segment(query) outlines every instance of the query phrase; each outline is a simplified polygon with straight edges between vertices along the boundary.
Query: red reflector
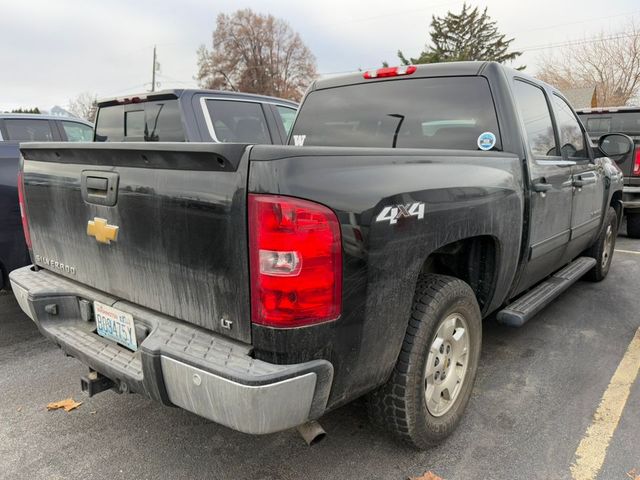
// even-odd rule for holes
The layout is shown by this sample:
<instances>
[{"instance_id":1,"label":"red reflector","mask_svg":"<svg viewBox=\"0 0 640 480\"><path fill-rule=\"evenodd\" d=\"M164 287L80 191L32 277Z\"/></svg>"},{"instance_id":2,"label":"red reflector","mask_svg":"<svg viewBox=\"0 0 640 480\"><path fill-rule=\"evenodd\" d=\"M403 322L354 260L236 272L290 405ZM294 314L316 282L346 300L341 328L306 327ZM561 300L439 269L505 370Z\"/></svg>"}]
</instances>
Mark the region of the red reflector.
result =
<instances>
[{"instance_id":1,"label":"red reflector","mask_svg":"<svg viewBox=\"0 0 640 480\"><path fill-rule=\"evenodd\" d=\"M24 189L23 172L19 170L18 177L18 190L19 204L22 223L25 240L28 248L30 251L32 248L32 244L28 222L24 198Z\"/></svg>"},{"instance_id":2,"label":"red reflector","mask_svg":"<svg viewBox=\"0 0 640 480\"><path fill-rule=\"evenodd\" d=\"M409 66L387 67L375 70L370 70L365 72L363 76L366 79L370 79L390 77L400 76L413 74L417 69L417 67L413 65L407 65Z\"/></svg>"},{"instance_id":3,"label":"red reflector","mask_svg":"<svg viewBox=\"0 0 640 480\"><path fill-rule=\"evenodd\" d=\"M135 104L142 103L143 100L139 97L132 97L130 98L125 98L117 100L117 103L122 105Z\"/></svg>"},{"instance_id":4,"label":"red reflector","mask_svg":"<svg viewBox=\"0 0 640 480\"><path fill-rule=\"evenodd\" d=\"M631 173L635 176L640 176L640 146L636 145L635 152L635 156L633 168L633 173Z\"/></svg>"},{"instance_id":5,"label":"red reflector","mask_svg":"<svg viewBox=\"0 0 640 480\"><path fill-rule=\"evenodd\" d=\"M329 208L313 202L284 196L249 194L249 243L251 287L252 323L284 328L297 327L335 320L341 314L342 270L342 258L340 228L336 215Z\"/></svg>"}]
</instances>

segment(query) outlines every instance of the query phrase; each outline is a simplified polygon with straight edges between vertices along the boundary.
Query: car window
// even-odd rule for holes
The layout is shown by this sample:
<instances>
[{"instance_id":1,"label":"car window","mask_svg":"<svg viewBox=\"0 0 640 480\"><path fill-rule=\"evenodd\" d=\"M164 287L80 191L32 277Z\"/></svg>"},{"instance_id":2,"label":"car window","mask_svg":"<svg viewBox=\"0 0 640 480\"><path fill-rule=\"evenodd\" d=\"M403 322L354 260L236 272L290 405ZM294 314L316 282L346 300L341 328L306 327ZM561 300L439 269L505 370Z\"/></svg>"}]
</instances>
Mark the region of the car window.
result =
<instances>
[{"instance_id":1,"label":"car window","mask_svg":"<svg viewBox=\"0 0 640 480\"><path fill-rule=\"evenodd\" d=\"M295 122L290 143L298 145L397 148L423 148L479 150L482 137L489 140L481 146L485 150L502 148L496 112L487 80L480 77L451 77L447 78L419 78L356 84L313 91L306 97Z\"/></svg>"},{"instance_id":2,"label":"car window","mask_svg":"<svg viewBox=\"0 0 640 480\"><path fill-rule=\"evenodd\" d=\"M587 131L596 136L612 132L623 133L631 135L640 135L640 111L634 112L623 112L589 113L580 113L579 115L585 124Z\"/></svg>"},{"instance_id":3,"label":"car window","mask_svg":"<svg viewBox=\"0 0 640 480\"><path fill-rule=\"evenodd\" d=\"M272 143L261 104L254 102L233 101L227 100L206 100L207 109L213 126L216 139L221 142L253 143L254 144L270 144Z\"/></svg>"},{"instance_id":4,"label":"car window","mask_svg":"<svg viewBox=\"0 0 640 480\"><path fill-rule=\"evenodd\" d=\"M552 99L556 116L556 121L560 139L561 151L563 158L568 159L583 159L588 157L585 147L584 136L579 123L570 106L562 99L556 95L552 95Z\"/></svg>"},{"instance_id":5,"label":"car window","mask_svg":"<svg viewBox=\"0 0 640 480\"><path fill-rule=\"evenodd\" d=\"M93 140L93 130L90 126L76 122L68 121L61 121L64 130L67 137L68 141L75 142L89 142Z\"/></svg>"},{"instance_id":6,"label":"car window","mask_svg":"<svg viewBox=\"0 0 640 480\"><path fill-rule=\"evenodd\" d=\"M297 111L295 109L282 106L277 106L278 113L279 113L283 123L286 135L289 134L293 125Z\"/></svg>"},{"instance_id":7,"label":"car window","mask_svg":"<svg viewBox=\"0 0 640 480\"><path fill-rule=\"evenodd\" d=\"M125 140L181 142L185 140L185 135L180 107L177 99L149 101L130 105L115 105L99 108L96 124L96 141L111 141L120 142Z\"/></svg>"},{"instance_id":8,"label":"car window","mask_svg":"<svg viewBox=\"0 0 640 480\"><path fill-rule=\"evenodd\" d=\"M514 92L518 109L524 124L528 142L533 155L538 157L553 156L558 156L553 125L549 108L545 95L542 89L524 81L516 80L514 87Z\"/></svg>"},{"instance_id":9,"label":"car window","mask_svg":"<svg viewBox=\"0 0 640 480\"><path fill-rule=\"evenodd\" d=\"M48 120L44 119L5 119L5 127L7 132L8 140L13 141L25 142L32 141L53 141L53 134Z\"/></svg>"},{"instance_id":10,"label":"car window","mask_svg":"<svg viewBox=\"0 0 640 480\"><path fill-rule=\"evenodd\" d=\"M143 139L145 135L146 122L145 119L145 113L144 109L139 109L141 110L125 111L124 128L124 133L125 137L140 137L140 139Z\"/></svg>"}]
</instances>

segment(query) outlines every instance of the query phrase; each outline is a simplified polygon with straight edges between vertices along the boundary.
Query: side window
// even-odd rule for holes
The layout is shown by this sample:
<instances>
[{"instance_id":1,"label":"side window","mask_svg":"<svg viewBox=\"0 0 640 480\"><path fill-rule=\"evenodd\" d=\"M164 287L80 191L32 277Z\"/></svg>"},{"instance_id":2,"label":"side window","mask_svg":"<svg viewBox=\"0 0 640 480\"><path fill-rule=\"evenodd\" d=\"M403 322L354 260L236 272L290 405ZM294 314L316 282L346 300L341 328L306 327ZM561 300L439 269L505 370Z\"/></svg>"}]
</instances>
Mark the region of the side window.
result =
<instances>
[{"instance_id":1,"label":"side window","mask_svg":"<svg viewBox=\"0 0 640 480\"><path fill-rule=\"evenodd\" d=\"M294 109L282 106L277 106L277 109L282 120L286 134L289 135L295 119L297 111Z\"/></svg>"},{"instance_id":2,"label":"side window","mask_svg":"<svg viewBox=\"0 0 640 480\"><path fill-rule=\"evenodd\" d=\"M67 137L68 141L75 142L91 142L93 139L93 129L87 125L75 122L67 121L61 121L64 130Z\"/></svg>"},{"instance_id":3,"label":"side window","mask_svg":"<svg viewBox=\"0 0 640 480\"><path fill-rule=\"evenodd\" d=\"M553 104L559 133L562 157L566 159L584 159L588 157L585 147L583 132L578 121L570 107L564 100L553 94Z\"/></svg>"},{"instance_id":4,"label":"side window","mask_svg":"<svg viewBox=\"0 0 640 480\"><path fill-rule=\"evenodd\" d=\"M518 108L521 116L524 122L529 145L535 157L558 156L553 126L549 109L545 95L542 89L533 85L516 79L514 91Z\"/></svg>"},{"instance_id":5,"label":"side window","mask_svg":"<svg viewBox=\"0 0 640 480\"><path fill-rule=\"evenodd\" d=\"M13 141L27 142L30 141L53 141L53 134L48 120L30 119L5 119L5 125L8 136L8 140Z\"/></svg>"},{"instance_id":6,"label":"side window","mask_svg":"<svg viewBox=\"0 0 640 480\"><path fill-rule=\"evenodd\" d=\"M223 100L207 100L206 105L217 140L221 142L254 143L252 144L270 144L272 143L261 104L254 102L250 102Z\"/></svg>"}]
</instances>

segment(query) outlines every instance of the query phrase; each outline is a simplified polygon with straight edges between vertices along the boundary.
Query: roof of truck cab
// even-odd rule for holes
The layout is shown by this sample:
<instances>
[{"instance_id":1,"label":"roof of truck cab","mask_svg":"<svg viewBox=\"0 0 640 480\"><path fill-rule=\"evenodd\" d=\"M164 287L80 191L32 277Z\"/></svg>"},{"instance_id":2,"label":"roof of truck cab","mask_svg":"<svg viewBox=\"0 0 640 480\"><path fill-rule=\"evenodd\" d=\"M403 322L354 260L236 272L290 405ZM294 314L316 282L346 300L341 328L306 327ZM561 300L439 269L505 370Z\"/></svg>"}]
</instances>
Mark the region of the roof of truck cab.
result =
<instances>
[{"instance_id":1,"label":"roof of truck cab","mask_svg":"<svg viewBox=\"0 0 640 480\"><path fill-rule=\"evenodd\" d=\"M593 114L612 113L635 112L640 112L640 106L622 106L620 107L606 107L584 108L576 109L576 112L580 114Z\"/></svg>"},{"instance_id":2,"label":"roof of truck cab","mask_svg":"<svg viewBox=\"0 0 640 480\"><path fill-rule=\"evenodd\" d=\"M486 66L496 62L478 61L465 61L461 62L452 62L415 65L417 68L415 72L409 75L403 76L380 78L365 80L363 76L366 71L373 71L377 69L375 68L342 75L322 78L315 81L311 88L315 90L362 83L415 78L432 77L459 76L474 76L479 75Z\"/></svg>"},{"instance_id":3,"label":"roof of truck cab","mask_svg":"<svg viewBox=\"0 0 640 480\"><path fill-rule=\"evenodd\" d=\"M160 91L152 92L134 93L117 97L103 98L98 101L98 106L104 106L107 104L114 104L126 101L136 97L142 100L152 100L155 98L161 99L169 97L181 98L182 97L197 95L210 95L218 97L227 97L235 99L244 99L262 102L263 103L272 103L288 105L297 108L299 103L289 100L276 97L239 92L207 89L165 89Z\"/></svg>"},{"instance_id":4,"label":"roof of truck cab","mask_svg":"<svg viewBox=\"0 0 640 480\"><path fill-rule=\"evenodd\" d=\"M0 119L25 119L48 120L52 120L71 121L84 124L93 127L93 124L82 119L82 118L51 115L40 114L26 113L0 113Z\"/></svg>"}]
</instances>

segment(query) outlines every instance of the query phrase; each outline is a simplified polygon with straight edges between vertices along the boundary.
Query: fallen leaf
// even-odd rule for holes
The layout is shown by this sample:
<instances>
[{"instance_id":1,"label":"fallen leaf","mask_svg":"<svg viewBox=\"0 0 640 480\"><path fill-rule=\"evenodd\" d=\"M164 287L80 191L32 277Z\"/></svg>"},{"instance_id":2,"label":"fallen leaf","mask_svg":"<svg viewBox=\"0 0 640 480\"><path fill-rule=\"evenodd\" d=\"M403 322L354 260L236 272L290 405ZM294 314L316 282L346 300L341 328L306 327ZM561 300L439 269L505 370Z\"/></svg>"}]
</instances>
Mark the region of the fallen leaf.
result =
<instances>
[{"instance_id":1,"label":"fallen leaf","mask_svg":"<svg viewBox=\"0 0 640 480\"><path fill-rule=\"evenodd\" d=\"M431 471L427 471L429 472L425 472L423 476L417 477L413 477L409 479L411 480L443 480L442 478Z\"/></svg>"},{"instance_id":2,"label":"fallen leaf","mask_svg":"<svg viewBox=\"0 0 640 480\"><path fill-rule=\"evenodd\" d=\"M640 472L636 471L638 470L634 468L629 472L627 472L627 476L633 480L640 480Z\"/></svg>"},{"instance_id":3,"label":"fallen leaf","mask_svg":"<svg viewBox=\"0 0 640 480\"><path fill-rule=\"evenodd\" d=\"M17 408L17 412L21 412L22 408L21 406Z\"/></svg>"},{"instance_id":4,"label":"fallen leaf","mask_svg":"<svg viewBox=\"0 0 640 480\"><path fill-rule=\"evenodd\" d=\"M82 402L77 402L72 399L74 398L70 398L57 402L52 402L47 405L47 409L50 410L64 409L66 412L70 412L70 411L75 409L82 405Z\"/></svg>"}]
</instances>

